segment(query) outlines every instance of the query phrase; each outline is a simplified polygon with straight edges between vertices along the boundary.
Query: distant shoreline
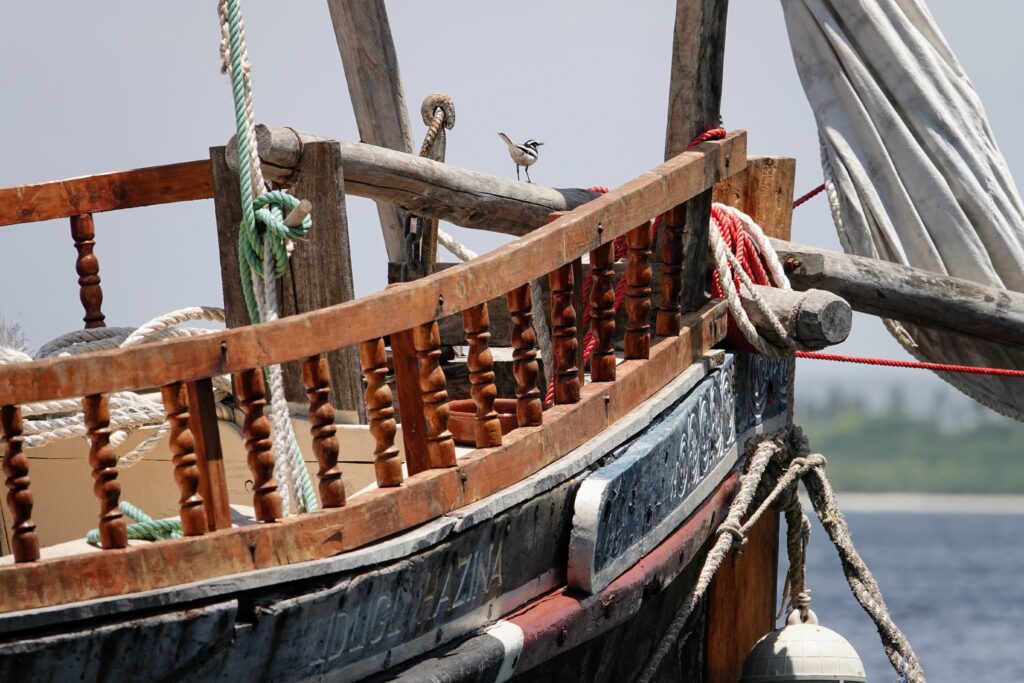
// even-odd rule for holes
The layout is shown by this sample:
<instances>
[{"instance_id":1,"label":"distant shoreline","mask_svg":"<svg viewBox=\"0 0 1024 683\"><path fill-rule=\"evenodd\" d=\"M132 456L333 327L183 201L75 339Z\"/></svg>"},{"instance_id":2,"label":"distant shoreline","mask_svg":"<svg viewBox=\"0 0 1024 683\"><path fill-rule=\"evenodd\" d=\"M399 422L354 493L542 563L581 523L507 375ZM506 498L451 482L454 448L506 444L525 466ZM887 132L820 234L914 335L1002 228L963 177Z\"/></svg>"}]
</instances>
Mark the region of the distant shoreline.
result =
<instances>
[{"instance_id":1,"label":"distant shoreline","mask_svg":"<svg viewBox=\"0 0 1024 683\"><path fill-rule=\"evenodd\" d=\"M907 512L938 513L945 512L971 514L1024 514L1024 495L988 494L953 494L906 492L867 493L863 492L836 492L840 509L845 512ZM809 505L805 499L805 506Z\"/></svg>"}]
</instances>

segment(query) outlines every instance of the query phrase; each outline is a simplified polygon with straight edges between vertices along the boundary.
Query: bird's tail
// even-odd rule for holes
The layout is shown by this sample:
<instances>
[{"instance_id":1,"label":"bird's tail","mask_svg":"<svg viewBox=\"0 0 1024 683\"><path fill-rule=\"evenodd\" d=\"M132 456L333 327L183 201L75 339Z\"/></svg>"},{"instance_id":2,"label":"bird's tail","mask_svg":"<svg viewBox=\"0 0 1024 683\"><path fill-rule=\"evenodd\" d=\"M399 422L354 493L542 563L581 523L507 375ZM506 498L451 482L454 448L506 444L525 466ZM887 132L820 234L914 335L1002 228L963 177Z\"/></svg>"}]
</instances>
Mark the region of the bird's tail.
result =
<instances>
[{"instance_id":1,"label":"bird's tail","mask_svg":"<svg viewBox=\"0 0 1024 683\"><path fill-rule=\"evenodd\" d=\"M515 143L503 132L499 132L498 135L500 136L510 149L515 149L516 147Z\"/></svg>"}]
</instances>

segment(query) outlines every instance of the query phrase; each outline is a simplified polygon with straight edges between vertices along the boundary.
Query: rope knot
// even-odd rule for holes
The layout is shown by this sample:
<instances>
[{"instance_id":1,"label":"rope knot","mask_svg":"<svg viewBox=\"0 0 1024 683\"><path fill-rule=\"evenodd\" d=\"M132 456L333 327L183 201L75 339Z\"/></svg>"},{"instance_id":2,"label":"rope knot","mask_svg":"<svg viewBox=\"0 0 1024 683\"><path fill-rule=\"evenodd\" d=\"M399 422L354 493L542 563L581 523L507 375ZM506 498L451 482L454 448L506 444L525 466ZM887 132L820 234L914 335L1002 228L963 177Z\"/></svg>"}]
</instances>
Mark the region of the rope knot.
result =
<instances>
[{"instance_id":1,"label":"rope knot","mask_svg":"<svg viewBox=\"0 0 1024 683\"><path fill-rule=\"evenodd\" d=\"M732 537L732 550L739 551L747 541L743 530L735 521L727 520L722 522L718 528L717 533L720 535L724 533L729 533Z\"/></svg>"},{"instance_id":2,"label":"rope knot","mask_svg":"<svg viewBox=\"0 0 1024 683\"><path fill-rule=\"evenodd\" d=\"M248 246L244 251L245 260L253 272L263 275L263 237L266 237L273 255L275 276L280 277L286 269L290 252L289 246L292 240L305 236L312 227L311 217L307 214L297 226L291 228L286 222L286 216L299 205L301 200L280 189L260 194L253 202L256 231L244 235Z\"/></svg>"}]
</instances>

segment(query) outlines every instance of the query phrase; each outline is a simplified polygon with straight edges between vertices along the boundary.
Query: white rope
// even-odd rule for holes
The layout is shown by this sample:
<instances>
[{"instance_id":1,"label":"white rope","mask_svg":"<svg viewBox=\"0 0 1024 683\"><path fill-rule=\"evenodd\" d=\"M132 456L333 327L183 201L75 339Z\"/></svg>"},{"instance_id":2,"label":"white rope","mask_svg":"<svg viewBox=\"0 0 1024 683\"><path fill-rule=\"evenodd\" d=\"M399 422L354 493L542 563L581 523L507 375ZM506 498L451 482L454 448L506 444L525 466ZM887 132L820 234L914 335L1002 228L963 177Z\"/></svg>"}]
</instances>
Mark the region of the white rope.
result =
<instances>
[{"instance_id":1,"label":"white rope","mask_svg":"<svg viewBox=\"0 0 1024 683\"><path fill-rule=\"evenodd\" d=\"M461 243L451 235L447 233L439 227L437 231L437 239L440 244L452 254L462 261L468 261L477 257L477 254Z\"/></svg>"},{"instance_id":2,"label":"white rope","mask_svg":"<svg viewBox=\"0 0 1024 683\"><path fill-rule=\"evenodd\" d=\"M121 348L128 348L142 343L151 338L159 336L175 326L186 322L203 320L222 323L226 322L224 309L216 307L196 306L177 310L151 320L131 333L120 345ZM203 329L199 334L207 333Z\"/></svg>"}]
</instances>

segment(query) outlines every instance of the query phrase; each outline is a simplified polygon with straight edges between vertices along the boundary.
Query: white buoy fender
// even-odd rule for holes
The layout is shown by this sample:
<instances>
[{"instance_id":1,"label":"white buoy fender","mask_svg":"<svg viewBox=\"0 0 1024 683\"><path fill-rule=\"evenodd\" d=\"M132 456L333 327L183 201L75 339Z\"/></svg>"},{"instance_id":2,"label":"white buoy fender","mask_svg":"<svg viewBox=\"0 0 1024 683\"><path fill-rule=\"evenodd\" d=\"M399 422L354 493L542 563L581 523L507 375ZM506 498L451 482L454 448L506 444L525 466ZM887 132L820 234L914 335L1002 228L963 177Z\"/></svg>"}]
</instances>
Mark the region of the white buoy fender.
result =
<instances>
[{"instance_id":1,"label":"white buoy fender","mask_svg":"<svg viewBox=\"0 0 1024 683\"><path fill-rule=\"evenodd\" d=\"M815 614L808 609L806 621L801 621L799 610L794 610L787 620L786 626L771 632L758 641L746 658L740 683L779 683L786 682L817 683L866 683L867 679L859 656L847 640L834 631L819 625Z\"/></svg>"}]
</instances>

